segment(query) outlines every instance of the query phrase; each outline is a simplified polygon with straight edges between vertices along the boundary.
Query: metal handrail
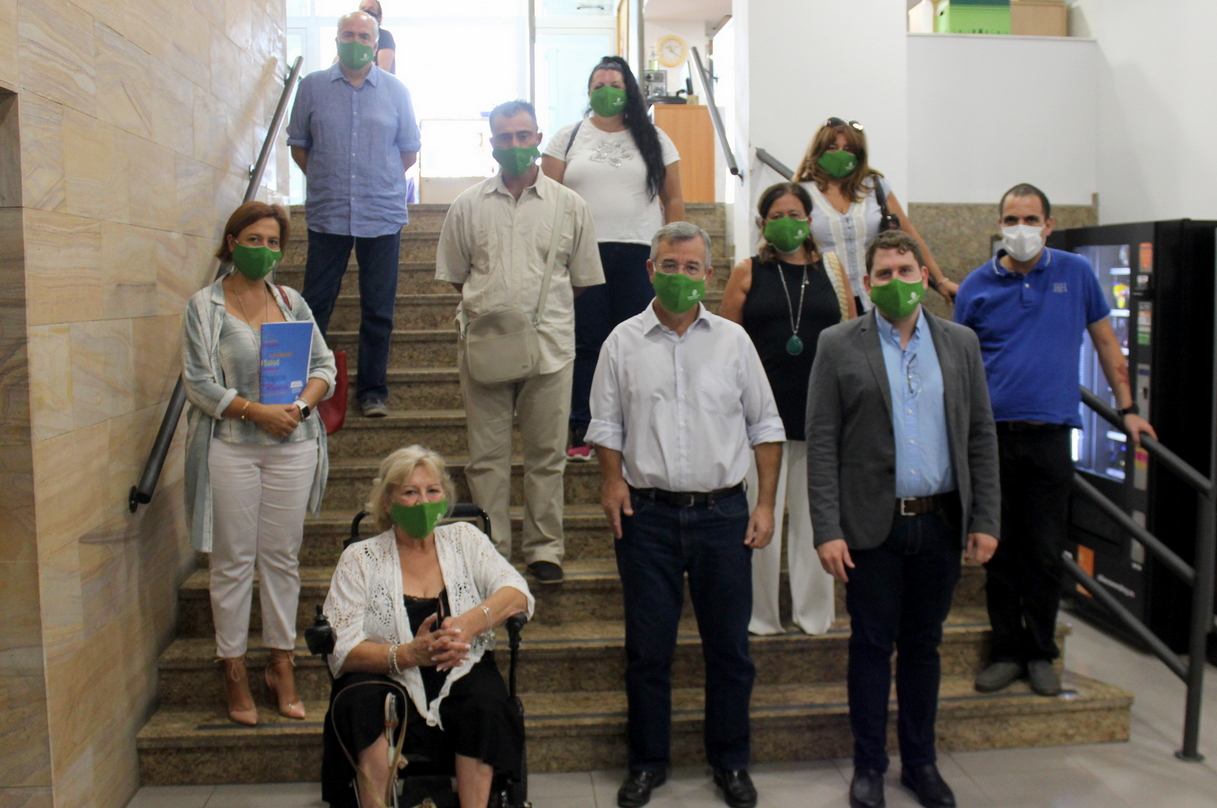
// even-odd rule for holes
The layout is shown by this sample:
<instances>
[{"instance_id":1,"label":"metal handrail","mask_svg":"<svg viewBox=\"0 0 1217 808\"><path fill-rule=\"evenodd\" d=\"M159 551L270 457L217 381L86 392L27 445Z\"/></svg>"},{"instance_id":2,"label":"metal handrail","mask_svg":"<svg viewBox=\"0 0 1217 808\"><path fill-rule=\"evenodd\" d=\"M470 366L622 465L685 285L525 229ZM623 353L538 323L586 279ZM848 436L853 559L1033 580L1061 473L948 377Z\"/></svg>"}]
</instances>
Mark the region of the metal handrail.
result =
<instances>
[{"instance_id":1,"label":"metal handrail","mask_svg":"<svg viewBox=\"0 0 1217 808\"><path fill-rule=\"evenodd\" d=\"M794 171L764 149L758 147L755 150L756 157L763 163L768 166L788 181L793 181L794 177Z\"/></svg>"},{"instance_id":2,"label":"metal handrail","mask_svg":"<svg viewBox=\"0 0 1217 808\"><path fill-rule=\"evenodd\" d=\"M130 488L128 500L128 506L131 513L135 513L139 505L149 503L154 492L187 398L180 373L178 378L138 484ZM243 203L251 201L257 192L286 111L288 101L297 82L303 65L303 57L297 56L284 80L284 89L280 97L256 162L249 169L250 180L243 198ZM228 270L229 262L223 262L217 271L216 278Z\"/></svg>"},{"instance_id":3,"label":"metal handrail","mask_svg":"<svg viewBox=\"0 0 1217 808\"><path fill-rule=\"evenodd\" d=\"M729 172L743 180L743 175L738 166L728 140L723 122L714 98L713 77L704 67L698 49L694 46L691 51L697 71L702 83L707 104Z\"/></svg>"},{"instance_id":4,"label":"metal handrail","mask_svg":"<svg viewBox=\"0 0 1217 808\"><path fill-rule=\"evenodd\" d=\"M1188 564L1079 474L1074 475L1074 487L1138 540L1162 563L1192 587L1193 592L1187 661L1176 654L1075 561L1068 551L1062 552L1065 570L1118 621L1145 643L1187 686L1182 748L1174 754L1181 759L1194 762L1205 760L1198 748L1208 633L1217 627L1214 617L1214 579L1217 560L1217 480L1205 476L1154 438L1141 434L1140 443L1154 459L1186 481L1197 490L1200 499L1197 527L1194 564ZM1127 433L1122 416L1085 386L1081 388L1082 402L1118 430ZM1211 392L1210 474L1217 474L1217 370L1215 366ZM1214 320L1214 343L1217 347L1217 324ZM1214 310L1217 311L1217 292L1215 288Z\"/></svg>"}]
</instances>

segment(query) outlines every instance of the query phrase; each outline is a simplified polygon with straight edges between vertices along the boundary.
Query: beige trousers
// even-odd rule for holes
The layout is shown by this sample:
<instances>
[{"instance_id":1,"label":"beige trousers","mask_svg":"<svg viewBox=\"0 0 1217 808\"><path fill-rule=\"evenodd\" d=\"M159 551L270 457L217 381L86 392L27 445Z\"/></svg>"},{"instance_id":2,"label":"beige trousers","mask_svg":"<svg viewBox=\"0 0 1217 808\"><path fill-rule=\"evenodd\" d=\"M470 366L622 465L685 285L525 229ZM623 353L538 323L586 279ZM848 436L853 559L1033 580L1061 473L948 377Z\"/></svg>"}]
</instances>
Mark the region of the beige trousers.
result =
<instances>
[{"instance_id":1,"label":"beige trousers","mask_svg":"<svg viewBox=\"0 0 1217 808\"><path fill-rule=\"evenodd\" d=\"M466 474L474 502L490 515L493 543L504 557L511 559L512 543L510 512L513 414L518 421L523 447L523 480L524 510L522 536L523 560L528 564L538 561L561 563L564 553L563 513L564 505L563 475L565 466L573 361L554 373L544 374L517 382L484 386L471 379L462 345L459 360L460 379L465 406L470 459Z\"/></svg>"}]
</instances>

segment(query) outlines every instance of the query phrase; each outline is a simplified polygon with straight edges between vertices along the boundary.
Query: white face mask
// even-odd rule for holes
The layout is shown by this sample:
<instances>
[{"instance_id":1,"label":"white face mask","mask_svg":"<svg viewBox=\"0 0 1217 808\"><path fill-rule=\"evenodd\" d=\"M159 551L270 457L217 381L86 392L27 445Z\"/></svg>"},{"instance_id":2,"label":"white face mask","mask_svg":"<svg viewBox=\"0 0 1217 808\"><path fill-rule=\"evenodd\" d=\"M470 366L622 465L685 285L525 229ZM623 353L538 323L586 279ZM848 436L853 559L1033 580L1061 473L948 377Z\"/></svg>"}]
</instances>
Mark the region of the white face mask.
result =
<instances>
[{"instance_id":1,"label":"white face mask","mask_svg":"<svg viewBox=\"0 0 1217 808\"><path fill-rule=\"evenodd\" d=\"M1027 225L1015 225L1002 228L1002 237L1003 247L1012 258L1018 261L1028 261L1038 255L1044 245L1043 232L1044 228Z\"/></svg>"}]
</instances>

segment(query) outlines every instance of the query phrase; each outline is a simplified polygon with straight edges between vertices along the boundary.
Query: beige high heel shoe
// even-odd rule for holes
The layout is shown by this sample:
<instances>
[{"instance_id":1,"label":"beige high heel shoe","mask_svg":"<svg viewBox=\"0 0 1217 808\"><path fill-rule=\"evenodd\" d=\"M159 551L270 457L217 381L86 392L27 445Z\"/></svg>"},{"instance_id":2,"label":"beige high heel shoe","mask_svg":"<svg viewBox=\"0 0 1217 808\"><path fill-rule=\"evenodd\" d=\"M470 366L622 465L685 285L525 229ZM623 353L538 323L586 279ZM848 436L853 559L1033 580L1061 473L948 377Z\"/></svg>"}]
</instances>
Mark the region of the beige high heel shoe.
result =
<instances>
[{"instance_id":1,"label":"beige high heel shoe","mask_svg":"<svg viewBox=\"0 0 1217 808\"><path fill-rule=\"evenodd\" d=\"M257 710L249 687L244 656L232 658L221 658L217 660L221 665L224 677L227 712L230 719L236 723L255 727L258 722Z\"/></svg>"},{"instance_id":2,"label":"beige high heel shoe","mask_svg":"<svg viewBox=\"0 0 1217 808\"><path fill-rule=\"evenodd\" d=\"M294 650L269 649L269 661L264 673L264 677L272 702L282 717L300 720L306 717L304 705L298 696L294 679ZM272 680L272 669L275 675Z\"/></svg>"}]
</instances>

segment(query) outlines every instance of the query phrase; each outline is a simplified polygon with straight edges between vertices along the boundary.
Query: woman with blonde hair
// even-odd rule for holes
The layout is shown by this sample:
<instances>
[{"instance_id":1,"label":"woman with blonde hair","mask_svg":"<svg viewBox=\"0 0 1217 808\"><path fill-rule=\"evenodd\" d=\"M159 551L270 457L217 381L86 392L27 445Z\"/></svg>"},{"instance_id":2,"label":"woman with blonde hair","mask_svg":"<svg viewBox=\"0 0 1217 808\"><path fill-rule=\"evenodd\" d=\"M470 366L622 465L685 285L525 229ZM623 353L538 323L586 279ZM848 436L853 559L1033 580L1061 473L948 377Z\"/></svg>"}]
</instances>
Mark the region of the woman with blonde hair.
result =
<instances>
[{"instance_id":1,"label":"woman with blonde hair","mask_svg":"<svg viewBox=\"0 0 1217 808\"><path fill-rule=\"evenodd\" d=\"M835 253L845 266L859 313L870 310L872 305L862 285L866 274L865 255L868 245L882 230L898 228L908 233L918 242L930 273L930 285L949 302L953 301L958 284L946 278L926 244L903 210L889 184L880 172L869 166L867 144L863 124L832 117L821 126L812 139L793 180L806 188L812 201L810 220L812 236L823 251Z\"/></svg>"},{"instance_id":2,"label":"woman with blonde hair","mask_svg":"<svg viewBox=\"0 0 1217 808\"><path fill-rule=\"evenodd\" d=\"M374 517L381 534L347 547L337 564L324 610L335 631L335 648L328 661L335 680L324 730L323 798L332 805L349 808L377 806L391 783L384 729L385 697L393 692L406 696L397 702L409 747L432 754L455 753L457 790L462 808L485 808L495 768L522 776L523 725L493 660L494 628L516 613L533 613L535 602L523 577L499 554L485 534L465 521L440 526L456 496L442 456L417 444L393 452L381 464L365 509ZM357 780L359 799L348 785Z\"/></svg>"}]
</instances>

